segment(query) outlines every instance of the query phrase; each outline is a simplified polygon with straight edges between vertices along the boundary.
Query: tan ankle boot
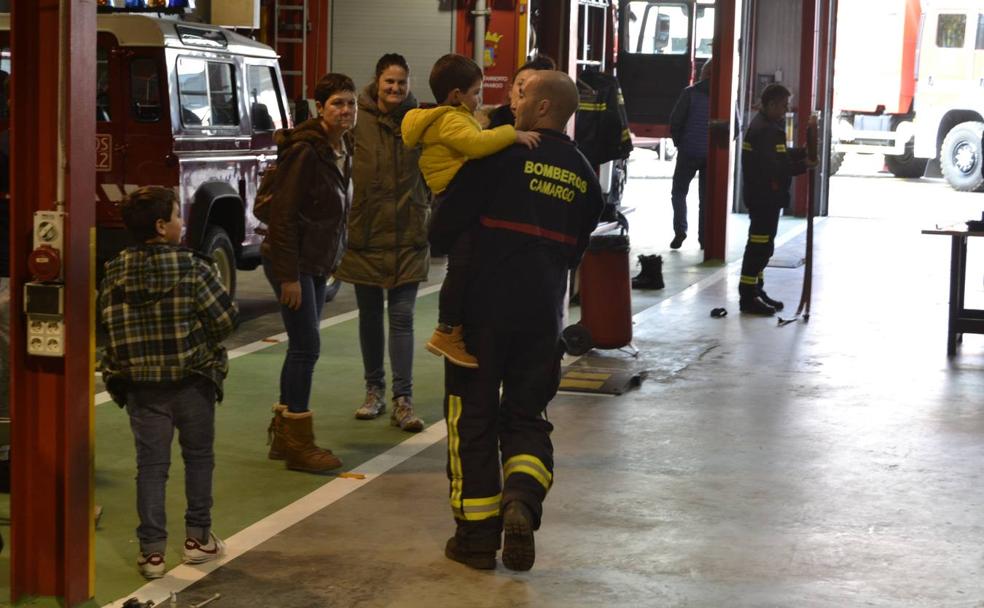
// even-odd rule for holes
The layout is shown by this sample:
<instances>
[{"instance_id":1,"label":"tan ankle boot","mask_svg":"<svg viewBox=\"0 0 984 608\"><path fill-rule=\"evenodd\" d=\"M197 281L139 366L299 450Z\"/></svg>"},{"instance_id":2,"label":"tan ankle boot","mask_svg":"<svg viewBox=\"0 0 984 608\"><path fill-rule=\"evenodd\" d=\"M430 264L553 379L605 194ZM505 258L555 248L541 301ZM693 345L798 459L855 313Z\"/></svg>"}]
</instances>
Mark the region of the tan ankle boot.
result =
<instances>
[{"instance_id":1,"label":"tan ankle boot","mask_svg":"<svg viewBox=\"0 0 984 608\"><path fill-rule=\"evenodd\" d=\"M315 439L313 431L313 415L310 411L302 413L293 413L286 410L282 412L282 419L286 465L288 469L317 473L323 472L341 467L342 463L330 450L321 448L314 444Z\"/></svg>"},{"instance_id":2,"label":"tan ankle boot","mask_svg":"<svg viewBox=\"0 0 984 608\"><path fill-rule=\"evenodd\" d=\"M282 416L283 412L287 411L287 406L282 404L276 404L272 407L273 417L268 428L268 442L269 447L268 458L272 460L283 460L285 457Z\"/></svg>"}]
</instances>

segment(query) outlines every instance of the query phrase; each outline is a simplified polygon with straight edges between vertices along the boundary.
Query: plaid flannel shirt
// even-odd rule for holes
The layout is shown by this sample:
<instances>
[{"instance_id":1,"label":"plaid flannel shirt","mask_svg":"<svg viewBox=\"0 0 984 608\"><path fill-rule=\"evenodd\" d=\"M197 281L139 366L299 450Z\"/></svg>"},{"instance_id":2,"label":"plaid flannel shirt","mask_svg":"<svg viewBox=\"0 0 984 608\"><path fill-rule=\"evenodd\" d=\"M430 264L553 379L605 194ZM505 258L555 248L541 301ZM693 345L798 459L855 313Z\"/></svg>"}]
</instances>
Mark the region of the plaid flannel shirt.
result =
<instances>
[{"instance_id":1,"label":"plaid flannel shirt","mask_svg":"<svg viewBox=\"0 0 984 608\"><path fill-rule=\"evenodd\" d=\"M197 376L206 377L216 384L218 401L222 399L222 383L228 371L228 358L221 341L233 331L238 317L238 309L218 279L218 274L210 259L185 248L157 244L131 247L106 264L106 274L100 291L99 308L108 339L102 363L103 378L109 392L121 407L125 405L127 387L132 383L176 383Z\"/></svg>"}]
</instances>

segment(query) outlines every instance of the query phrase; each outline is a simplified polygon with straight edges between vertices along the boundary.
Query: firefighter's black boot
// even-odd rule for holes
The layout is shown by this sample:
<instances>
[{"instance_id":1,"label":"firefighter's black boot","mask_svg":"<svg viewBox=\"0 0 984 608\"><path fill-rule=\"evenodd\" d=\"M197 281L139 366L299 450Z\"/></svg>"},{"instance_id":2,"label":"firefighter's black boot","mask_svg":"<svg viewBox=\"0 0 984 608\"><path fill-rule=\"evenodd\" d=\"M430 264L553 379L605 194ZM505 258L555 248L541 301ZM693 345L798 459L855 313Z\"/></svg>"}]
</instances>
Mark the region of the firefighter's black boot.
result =
<instances>
[{"instance_id":1,"label":"firefighter's black boot","mask_svg":"<svg viewBox=\"0 0 984 608\"><path fill-rule=\"evenodd\" d=\"M640 273L632 279L632 287L635 289L663 289L665 286L662 275L662 258L658 255L639 255L638 259L640 263L641 269Z\"/></svg>"},{"instance_id":2,"label":"firefighter's black boot","mask_svg":"<svg viewBox=\"0 0 984 608\"><path fill-rule=\"evenodd\" d=\"M759 298L767 304L775 309L776 312L784 310L784 303L780 301L770 298L764 290L760 288L758 294Z\"/></svg>"},{"instance_id":3,"label":"firefighter's black boot","mask_svg":"<svg viewBox=\"0 0 984 608\"><path fill-rule=\"evenodd\" d=\"M510 501L503 510L503 538L502 561L507 568L514 571L529 571L535 563L535 548L533 519L529 510L521 501Z\"/></svg>"},{"instance_id":4,"label":"firefighter's black boot","mask_svg":"<svg viewBox=\"0 0 984 608\"><path fill-rule=\"evenodd\" d=\"M764 316L771 316L775 314L776 309L768 304L760 297L756 295L754 296L742 296L740 299L740 312Z\"/></svg>"}]
</instances>

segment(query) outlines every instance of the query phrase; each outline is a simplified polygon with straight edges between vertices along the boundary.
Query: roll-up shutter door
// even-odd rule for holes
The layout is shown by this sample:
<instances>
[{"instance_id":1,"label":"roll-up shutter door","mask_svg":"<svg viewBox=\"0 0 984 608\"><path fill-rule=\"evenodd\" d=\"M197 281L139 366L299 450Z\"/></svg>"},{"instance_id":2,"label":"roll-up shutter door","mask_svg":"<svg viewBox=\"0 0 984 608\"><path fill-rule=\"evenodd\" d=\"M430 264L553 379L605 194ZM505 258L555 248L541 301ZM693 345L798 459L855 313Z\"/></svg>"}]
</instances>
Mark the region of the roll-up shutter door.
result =
<instances>
[{"instance_id":1,"label":"roll-up shutter door","mask_svg":"<svg viewBox=\"0 0 984 608\"><path fill-rule=\"evenodd\" d=\"M331 70L349 75L360 90L373 79L376 62L382 54L392 52L400 53L406 58L411 68L411 90L420 102L434 101L428 83L429 72L436 59L454 50L454 29L455 13L452 2L438 2L434 0L332 0Z\"/></svg>"}]
</instances>

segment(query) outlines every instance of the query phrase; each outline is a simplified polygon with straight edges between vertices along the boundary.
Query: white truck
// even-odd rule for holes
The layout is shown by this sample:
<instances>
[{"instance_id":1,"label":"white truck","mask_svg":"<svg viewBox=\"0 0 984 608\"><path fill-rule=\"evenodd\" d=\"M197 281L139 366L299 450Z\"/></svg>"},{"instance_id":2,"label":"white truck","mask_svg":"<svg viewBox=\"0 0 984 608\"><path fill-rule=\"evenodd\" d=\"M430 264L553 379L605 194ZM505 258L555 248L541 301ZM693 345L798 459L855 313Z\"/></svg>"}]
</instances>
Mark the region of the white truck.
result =
<instances>
[{"instance_id":1,"label":"white truck","mask_svg":"<svg viewBox=\"0 0 984 608\"><path fill-rule=\"evenodd\" d=\"M835 121L833 127L834 144L831 171L835 172L846 152L884 153L888 169L898 177L943 176L954 189L962 191L984 191L982 140L984 133L984 1L971 0L874 0L866 2L845 2L840 5L837 30L838 42L835 69Z\"/></svg>"}]
</instances>

